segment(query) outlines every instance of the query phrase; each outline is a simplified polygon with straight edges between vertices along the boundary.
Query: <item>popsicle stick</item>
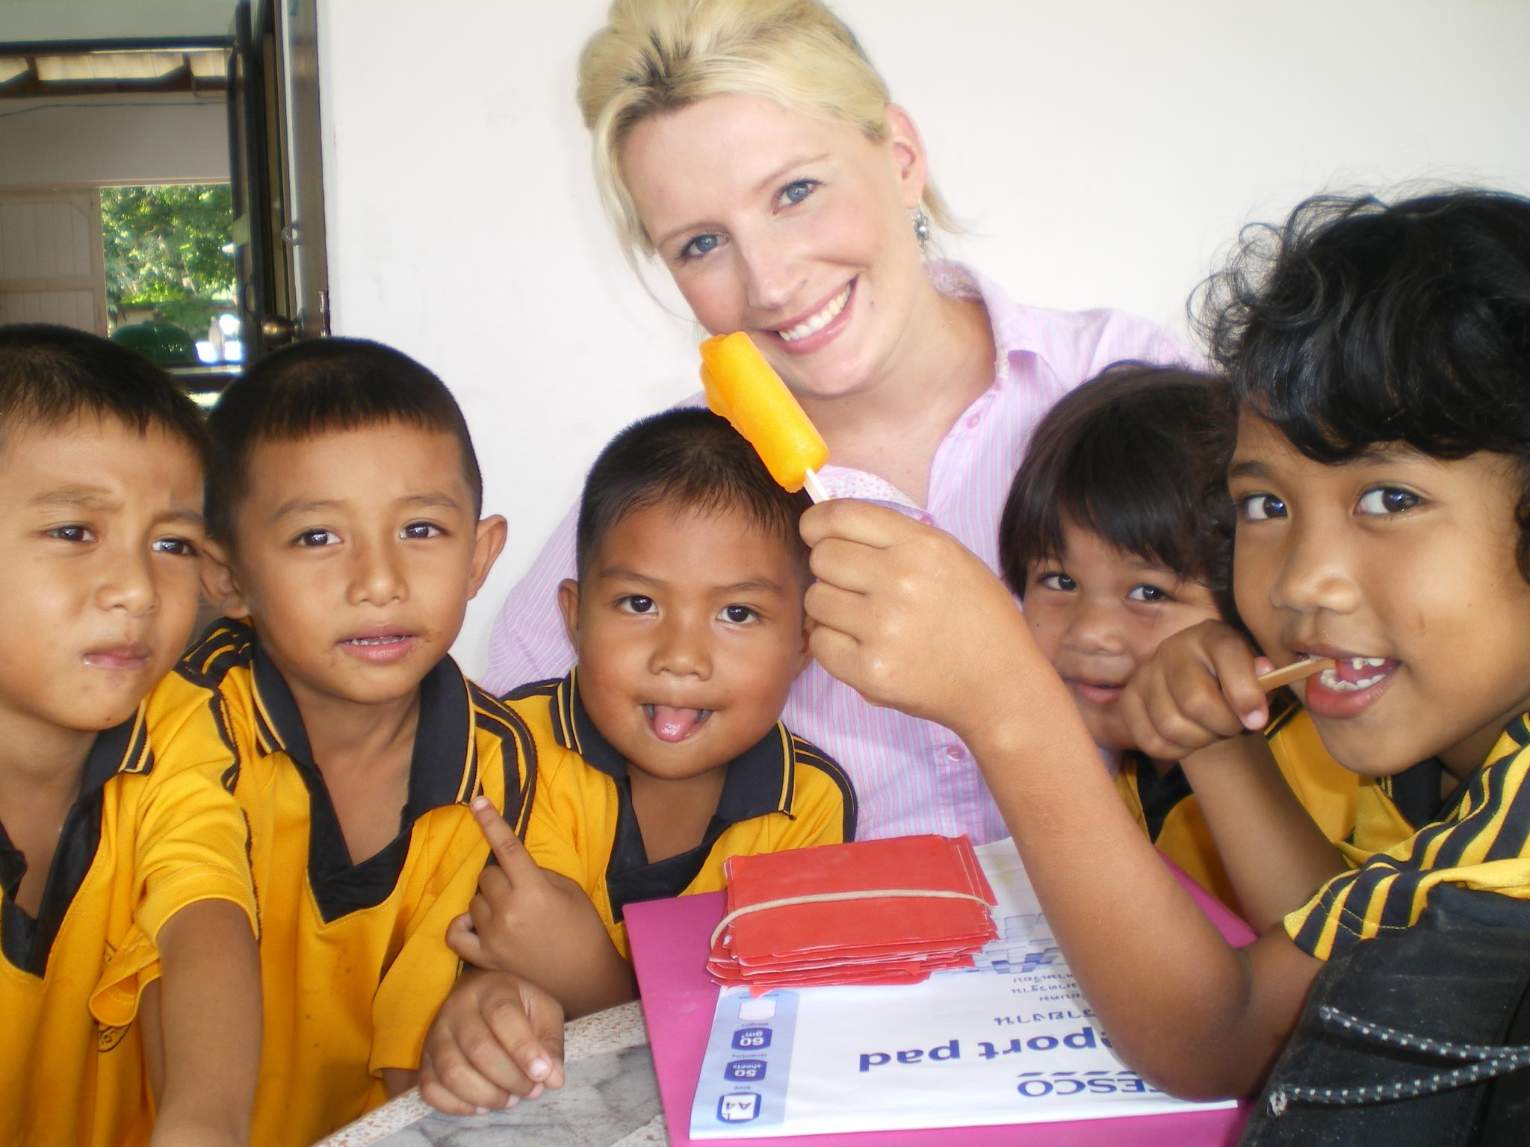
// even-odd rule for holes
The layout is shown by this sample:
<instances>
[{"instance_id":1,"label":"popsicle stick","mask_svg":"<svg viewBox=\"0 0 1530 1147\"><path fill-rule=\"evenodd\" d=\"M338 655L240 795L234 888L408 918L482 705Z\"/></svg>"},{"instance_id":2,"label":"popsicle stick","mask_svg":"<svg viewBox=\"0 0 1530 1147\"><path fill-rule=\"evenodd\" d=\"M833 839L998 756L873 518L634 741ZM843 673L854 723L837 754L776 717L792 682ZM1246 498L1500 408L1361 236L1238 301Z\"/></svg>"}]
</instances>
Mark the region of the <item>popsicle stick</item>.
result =
<instances>
[{"instance_id":1,"label":"popsicle stick","mask_svg":"<svg viewBox=\"0 0 1530 1147\"><path fill-rule=\"evenodd\" d=\"M821 503L832 497L823 484L816 471L811 468L807 468L804 473L804 487L814 503Z\"/></svg>"},{"instance_id":2,"label":"popsicle stick","mask_svg":"<svg viewBox=\"0 0 1530 1147\"><path fill-rule=\"evenodd\" d=\"M1307 658L1259 675L1255 679L1257 684L1266 692L1295 681L1300 680L1334 666L1334 661L1330 658Z\"/></svg>"}]
</instances>

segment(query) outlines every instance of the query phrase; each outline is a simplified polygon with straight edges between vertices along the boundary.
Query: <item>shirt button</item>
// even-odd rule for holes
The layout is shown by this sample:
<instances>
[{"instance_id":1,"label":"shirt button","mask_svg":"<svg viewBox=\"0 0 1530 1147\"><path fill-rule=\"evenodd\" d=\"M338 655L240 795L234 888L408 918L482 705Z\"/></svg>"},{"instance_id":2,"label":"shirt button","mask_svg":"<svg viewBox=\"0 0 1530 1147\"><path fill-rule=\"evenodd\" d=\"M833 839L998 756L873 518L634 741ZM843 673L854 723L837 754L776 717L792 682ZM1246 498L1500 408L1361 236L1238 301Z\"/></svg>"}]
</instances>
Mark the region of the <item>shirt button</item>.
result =
<instances>
[{"instance_id":1,"label":"shirt button","mask_svg":"<svg viewBox=\"0 0 1530 1147\"><path fill-rule=\"evenodd\" d=\"M965 424L969 428L976 428L981 421L981 416L975 413L966 417Z\"/></svg>"},{"instance_id":2,"label":"shirt button","mask_svg":"<svg viewBox=\"0 0 1530 1147\"><path fill-rule=\"evenodd\" d=\"M967 756L967 752L963 745L959 744L952 744L945 747L944 754L947 760L953 762L959 762L965 760Z\"/></svg>"}]
</instances>

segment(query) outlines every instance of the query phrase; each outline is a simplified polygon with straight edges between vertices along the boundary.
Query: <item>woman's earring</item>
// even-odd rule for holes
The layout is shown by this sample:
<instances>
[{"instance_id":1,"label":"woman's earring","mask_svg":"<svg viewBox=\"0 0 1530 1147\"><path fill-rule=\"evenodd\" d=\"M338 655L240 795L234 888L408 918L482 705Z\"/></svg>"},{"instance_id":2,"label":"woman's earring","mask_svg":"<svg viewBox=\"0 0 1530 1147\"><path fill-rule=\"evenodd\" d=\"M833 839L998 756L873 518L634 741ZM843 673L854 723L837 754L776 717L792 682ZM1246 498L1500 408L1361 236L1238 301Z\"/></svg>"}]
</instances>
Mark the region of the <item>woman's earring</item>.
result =
<instances>
[{"instance_id":1,"label":"woman's earring","mask_svg":"<svg viewBox=\"0 0 1530 1147\"><path fill-rule=\"evenodd\" d=\"M931 236L931 229L930 220L921 205L915 209L912 222L914 234L921 248L926 247Z\"/></svg>"}]
</instances>

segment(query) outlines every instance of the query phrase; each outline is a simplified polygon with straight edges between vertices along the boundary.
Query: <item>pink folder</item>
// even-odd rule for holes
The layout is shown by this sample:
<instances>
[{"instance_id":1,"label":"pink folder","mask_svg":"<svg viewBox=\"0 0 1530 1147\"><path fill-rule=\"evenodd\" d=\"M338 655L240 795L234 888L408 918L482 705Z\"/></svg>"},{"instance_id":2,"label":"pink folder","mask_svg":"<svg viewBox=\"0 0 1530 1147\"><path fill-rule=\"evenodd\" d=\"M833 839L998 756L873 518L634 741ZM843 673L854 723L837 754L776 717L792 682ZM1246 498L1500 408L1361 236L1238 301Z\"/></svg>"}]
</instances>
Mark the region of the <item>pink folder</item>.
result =
<instances>
[{"instance_id":1,"label":"pink folder","mask_svg":"<svg viewBox=\"0 0 1530 1147\"><path fill-rule=\"evenodd\" d=\"M686 1131L719 989L704 972L708 937L723 915L723 893L711 893L628 905L625 916L671 1147L692 1144ZM1077 1147L1100 1145L1143 1147L1192 1147L1235 1144L1246 1117L1245 1106L1234 1109L1063 1123L1052 1123L732 1140L785 1147L927 1147L996 1147L1014 1145ZM1249 927L1183 875L1179 875L1189 892L1231 944L1244 945L1255 939Z\"/></svg>"}]
</instances>

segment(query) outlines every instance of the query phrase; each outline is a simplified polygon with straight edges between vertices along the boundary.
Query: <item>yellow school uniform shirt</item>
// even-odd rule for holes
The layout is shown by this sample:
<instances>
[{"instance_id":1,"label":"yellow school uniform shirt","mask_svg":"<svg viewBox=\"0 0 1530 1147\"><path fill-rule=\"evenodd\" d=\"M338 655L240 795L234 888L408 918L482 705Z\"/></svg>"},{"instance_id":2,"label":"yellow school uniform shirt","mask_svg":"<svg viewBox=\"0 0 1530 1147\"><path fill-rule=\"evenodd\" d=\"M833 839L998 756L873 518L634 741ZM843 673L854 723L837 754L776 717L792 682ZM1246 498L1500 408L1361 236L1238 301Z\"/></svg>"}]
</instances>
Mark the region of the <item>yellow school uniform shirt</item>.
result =
<instances>
[{"instance_id":1,"label":"yellow school uniform shirt","mask_svg":"<svg viewBox=\"0 0 1530 1147\"><path fill-rule=\"evenodd\" d=\"M1430 759L1394 776L1361 779L1357 798L1354 830L1347 841L1340 842L1341 849L1352 864L1357 867L1371 856L1405 841L1421 828L1441 818L1454 802L1461 786L1454 787L1450 798L1441 798L1442 780L1446 775L1443 763Z\"/></svg>"},{"instance_id":2,"label":"yellow school uniform shirt","mask_svg":"<svg viewBox=\"0 0 1530 1147\"><path fill-rule=\"evenodd\" d=\"M1179 764L1161 776L1141 754L1125 755L1116 777L1117 792L1156 846L1201 886L1237 912L1240 906L1214 843L1210 829ZM1323 745L1308 713L1294 704L1276 715L1264 734L1277 764L1291 791L1330 841L1343 842L1355 827L1360 778L1334 761Z\"/></svg>"},{"instance_id":3,"label":"yellow school uniform shirt","mask_svg":"<svg viewBox=\"0 0 1530 1147\"><path fill-rule=\"evenodd\" d=\"M85 762L81 790L66 818L35 919L13 901L27 864L0 826L0 882L5 892L0 914L0 1076L7 1081L0 1109L0 1143L38 1147L121 1147L148 1143L153 1117L138 1011L141 991L161 975L156 939L162 926L181 909L203 900L227 900L240 906L256 924L244 817L215 777L233 763L225 744L209 744L202 759L162 759L159 748L189 721L199 721L216 699L209 687L186 681L172 691L156 690L129 721L99 734Z\"/></svg>"},{"instance_id":4,"label":"yellow school uniform shirt","mask_svg":"<svg viewBox=\"0 0 1530 1147\"><path fill-rule=\"evenodd\" d=\"M466 911L490 852L468 804L482 792L523 835L536 771L531 740L520 719L466 679L448 657L421 681L420 710L407 797L397 838L375 855L353 864L291 692L248 625L226 621L215 624L183 659L187 671L216 685L227 713L226 729L205 725L200 737L229 736L240 760L232 791L251 820L253 870L260 906L264 1039L252 1142L263 1147L308 1144L386 1100L382 1069L416 1070L427 1029L458 974L459 960L443 942L449 921Z\"/></svg>"},{"instance_id":5,"label":"yellow school uniform shirt","mask_svg":"<svg viewBox=\"0 0 1530 1147\"><path fill-rule=\"evenodd\" d=\"M1354 842L1340 846L1352 868L1328 880L1308 904L1285 917L1285 929L1298 948L1325 960L1357 942L1410 927L1424 910L1430 889L1443 881L1530 900L1530 725L1524 714L1511 722L1479 769L1440 804L1439 792L1440 765L1431 761L1396 777L1364 781L1359 792ZM1428 815L1419 811L1434 806L1435 815L1417 828L1412 824Z\"/></svg>"},{"instance_id":6,"label":"yellow school uniform shirt","mask_svg":"<svg viewBox=\"0 0 1530 1147\"><path fill-rule=\"evenodd\" d=\"M618 951L629 956L622 910L628 903L724 889L723 864L729 858L853 840L858 806L850 780L836 762L778 722L762 739L730 762L717 809L701 844L685 853L649 864L631 802L627 761L595 727L578 696L576 669L565 678L526 686L506 698L536 739L538 790L525 840L528 851L543 868L559 873L582 887L593 903Z\"/></svg>"}]
</instances>

